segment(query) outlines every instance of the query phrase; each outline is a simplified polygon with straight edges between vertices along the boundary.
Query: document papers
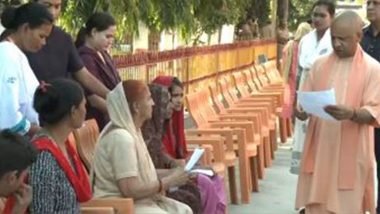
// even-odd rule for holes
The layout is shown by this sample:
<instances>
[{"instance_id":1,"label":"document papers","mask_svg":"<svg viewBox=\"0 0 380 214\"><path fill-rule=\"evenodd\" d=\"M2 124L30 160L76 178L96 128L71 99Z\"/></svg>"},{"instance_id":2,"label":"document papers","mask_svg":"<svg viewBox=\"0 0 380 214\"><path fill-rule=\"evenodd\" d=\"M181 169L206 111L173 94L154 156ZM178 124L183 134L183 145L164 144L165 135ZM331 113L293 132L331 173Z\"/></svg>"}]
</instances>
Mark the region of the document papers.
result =
<instances>
[{"instance_id":1,"label":"document papers","mask_svg":"<svg viewBox=\"0 0 380 214\"><path fill-rule=\"evenodd\" d=\"M215 175L213 171L209 169L194 169L190 171L193 173L197 173L206 175L210 177L213 177Z\"/></svg>"},{"instance_id":2,"label":"document papers","mask_svg":"<svg viewBox=\"0 0 380 214\"><path fill-rule=\"evenodd\" d=\"M333 89L329 89L331 90L319 91L305 92L299 91L297 92L298 96L298 101L304 111L315 116L319 117L323 119L332 120L336 120L331 116L325 112L324 108L328 105L336 105L336 101L335 90Z\"/></svg>"},{"instance_id":3,"label":"document papers","mask_svg":"<svg viewBox=\"0 0 380 214\"><path fill-rule=\"evenodd\" d=\"M200 159L204 152L204 149L196 148L193 153L186 165L185 167L185 171L190 171Z\"/></svg>"}]
</instances>

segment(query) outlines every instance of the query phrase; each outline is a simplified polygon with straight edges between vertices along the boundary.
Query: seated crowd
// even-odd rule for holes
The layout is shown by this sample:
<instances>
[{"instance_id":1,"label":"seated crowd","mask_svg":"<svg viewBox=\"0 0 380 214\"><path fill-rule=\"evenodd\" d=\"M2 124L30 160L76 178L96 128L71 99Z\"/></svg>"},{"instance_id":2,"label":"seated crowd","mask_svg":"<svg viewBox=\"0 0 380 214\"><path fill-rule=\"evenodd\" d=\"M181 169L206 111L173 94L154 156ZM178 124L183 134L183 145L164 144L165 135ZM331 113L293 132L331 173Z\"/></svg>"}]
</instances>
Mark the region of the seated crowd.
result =
<instances>
[{"instance_id":1,"label":"seated crowd","mask_svg":"<svg viewBox=\"0 0 380 214\"><path fill-rule=\"evenodd\" d=\"M105 100L82 83L66 78L55 78L45 81L37 78L25 52L34 53L41 51L44 45L49 45L48 37L55 30L54 21L56 15L50 13L46 4L49 0L37 1L14 8L9 8L2 14L1 21L7 30L1 35L0 50L0 95L4 98L0 105L2 110L0 114L0 198L7 198L3 213L80 213L80 204L95 198L117 197L133 198L135 213L226 213L226 197L223 180L219 175L210 176L190 173L184 169L184 164L189 155L184 132L183 93L182 83L177 78L162 76L157 78L149 85L137 80L121 81L113 61L107 52L112 43L116 27L115 20L108 13L96 13L91 16L77 37L78 58L83 61L91 76L110 90ZM73 143L69 141L71 133L82 126L85 119L96 119L101 131L95 150L91 171L87 172Z\"/></svg>"}]
</instances>

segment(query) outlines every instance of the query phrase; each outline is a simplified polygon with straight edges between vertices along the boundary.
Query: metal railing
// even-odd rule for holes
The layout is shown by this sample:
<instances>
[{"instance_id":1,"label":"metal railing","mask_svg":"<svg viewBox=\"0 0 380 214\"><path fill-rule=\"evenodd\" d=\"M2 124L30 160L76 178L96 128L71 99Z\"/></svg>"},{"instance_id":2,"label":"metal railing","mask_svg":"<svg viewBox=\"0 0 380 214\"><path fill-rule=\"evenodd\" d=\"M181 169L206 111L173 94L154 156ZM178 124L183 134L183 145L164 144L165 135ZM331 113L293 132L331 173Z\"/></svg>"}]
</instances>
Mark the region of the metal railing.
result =
<instances>
[{"instance_id":1,"label":"metal railing","mask_svg":"<svg viewBox=\"0 0 380 214\"><path fill-rule=\"evenodd\" d=\"M158 52L149 52L130 55L118 56L114 56L114 59L121 76L122 80L131 79L136 79L143 80L149 83L156 77L160 75L170 75L178 77L185 84L187 92L192 91L210 81L215 81L218 75L247 67L251 65L257 60L259 55L265 55L270 59L275 59L277 54L277 44L275 40L256 40L254 41L244 41L231 44L227 44L199 47L180 48L180 49Z\"/></svg>"}]
</instances>

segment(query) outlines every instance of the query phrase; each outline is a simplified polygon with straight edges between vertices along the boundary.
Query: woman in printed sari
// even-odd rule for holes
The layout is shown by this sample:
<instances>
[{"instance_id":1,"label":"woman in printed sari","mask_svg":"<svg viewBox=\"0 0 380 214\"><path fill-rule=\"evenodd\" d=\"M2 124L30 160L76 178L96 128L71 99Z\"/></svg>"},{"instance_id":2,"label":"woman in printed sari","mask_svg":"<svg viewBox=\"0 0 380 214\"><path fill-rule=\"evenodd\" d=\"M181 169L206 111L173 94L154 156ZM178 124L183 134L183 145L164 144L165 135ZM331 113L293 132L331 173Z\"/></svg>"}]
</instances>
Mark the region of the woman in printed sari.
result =
<instances>
[{"instance_id":1,"label":"woman in printed sari","mask_svg":"<svg viewBox=\"0 0 380 214\"><path fill-rule=\"evenodd\" d=\"M154 164L155 168L158 170L164 171L178 166L176 160L167 155L164 150L162 142L162 139L165 132L164 125L167 119L171 117L172 112L173 112L169 93L167 89L159 85L155 84L150 84L149 89L154 102L155 103L152 114L152 119L145 122L142 128L142 133L150 155ZM174 191L167 192L167 196L174 199L182 202L188 205L192 208L193 213L201 213L201 196L199 191L195 183L192 182L185 185Z\"/></svg>"},{"instance_id":2,"label":"woman in printed sari","mask_svg":"<svg viewBox=\"0 0 380 214\"><path fill-rule=\"evenodd\" d=\"M165 116L164 129L161 131L162 135L159 141L153 138L152 141L148 147L156 147L156 154L161 148L161 155L155 159L161 166L156 165L156 167L164 167L168 168L181 166L181 162L175 159L187 159L187 154L186 141L184 131L184 124L183 95L183 86L178 78L169 76L159 76L152 82L164 86L169 91L170 101L166 107ZM226 195L224 187L224 183L221 177L217 175L210 177L200 174L198 174L195 179L201 196L201 209L202 213L225 213L226 207ZM153 99L158 100L163 98L153 96ZM154 118L156 128L157 126L158 119ZM183 200L187 204L186 199L180 199L175 196L179 200ZM147 133L147 138L151 137L151 135ZM155 133L160 133L157 129ZM180 194L179 197L184 198ZM155 109L159 107L158 104Z\"/></svg>"},{"instance_id":3,"label":"woman in printed sari","mask_svg":"<svg viewBox=\"0 0 380 214\"><path fill-rule=\"evenodd\" d=\"M39 118L42 125L42 128L31 141L39 151L37 159L31 166L28 176L28 182L32 188L33 195L29 209L29 213L80 213L80 202L85 202L91 199L92 195L87 174L78 154L68 140L68 136L73 130L82 126L86 114L85 103L86 103L82 88L75 82L65 79L57 79L50 84L42 83L36 90L33 106L39 114ZM7 205L12 206L11 200Z\"/></svg>"},{"instance_id":4,"label":"woman in printed sari","mask_svg":"<svg viewBox=\"0 0 380 214\"><path fill-rule=\"evenodd\" d=\"M104 129L101 133L95 149L92 177L94 185L94 197L129 197L134 199L135 213L150 213L154 214L169 213L192 213L191 209L187 205L164 196L162 192L185 184L189 181L189 176L183 169L179 168L169 171L163 173L155 170L151 157L150 157L140 129L145 121L151 118L153 102L148 87L143 82L135 80L129 80L118 84L114 90L107 96L107 107L111 121Z\"/></svg>"},{"instance_id":5,"label":"woman in printed sari","mask_svg":"<svg viewBox=\"0 0 380 214\"><path fill-rule=\"evenodd\" d=\"M298 55L299 43L303 36L310 32L312 30L311 25L306 22L302 22L298 27L293 40L290 40L286 45L283 50L283 63L284 63L282 68L284 81L287 83L286 97L285 104L283 107L282 117L287 118L291 118L293 113L294 104L296 89L296 79L298 67Z\"/></svg>"}]
</instances>

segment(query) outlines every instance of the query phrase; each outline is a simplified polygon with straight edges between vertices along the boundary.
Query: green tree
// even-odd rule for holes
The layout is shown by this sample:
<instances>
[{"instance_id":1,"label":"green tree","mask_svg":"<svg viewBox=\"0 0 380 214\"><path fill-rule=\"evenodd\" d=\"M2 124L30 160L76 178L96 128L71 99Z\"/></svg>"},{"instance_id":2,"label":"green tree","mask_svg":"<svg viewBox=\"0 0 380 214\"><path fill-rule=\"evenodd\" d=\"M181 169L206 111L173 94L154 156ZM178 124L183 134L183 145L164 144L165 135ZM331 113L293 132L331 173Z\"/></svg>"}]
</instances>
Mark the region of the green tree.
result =
<instances>
[{"instance_id":1,"label":"green tree","mask_svg":"<svg viewBox=\"0 0 380 214\"><path fill-rule=\"evenodd\" d=\"M290 10L289 17L289 29L293 31L296 30L297 26L302 22L304 22L310 19L311 19L311 11L314 1L306 0L290 0L289 9Z\"/></svg>"},{"instance_id":2,"label":"green tree","mask_svg":"<svg viewBox=\"0 0 380 214\"><path fill-rule=\"evenodd\" d=\"M76 34L83 25L90 15L97 11L106 11L110 13L114 16L118 23L118 29L117 38L122 39L124 35L128 32L138 33L138 28L139 12L137 4L138 0L73 0L65 0L63 7L62 15L59 20L58 24L61 26L72 35L75 36Z\"/></svg>"}]
</instances>

